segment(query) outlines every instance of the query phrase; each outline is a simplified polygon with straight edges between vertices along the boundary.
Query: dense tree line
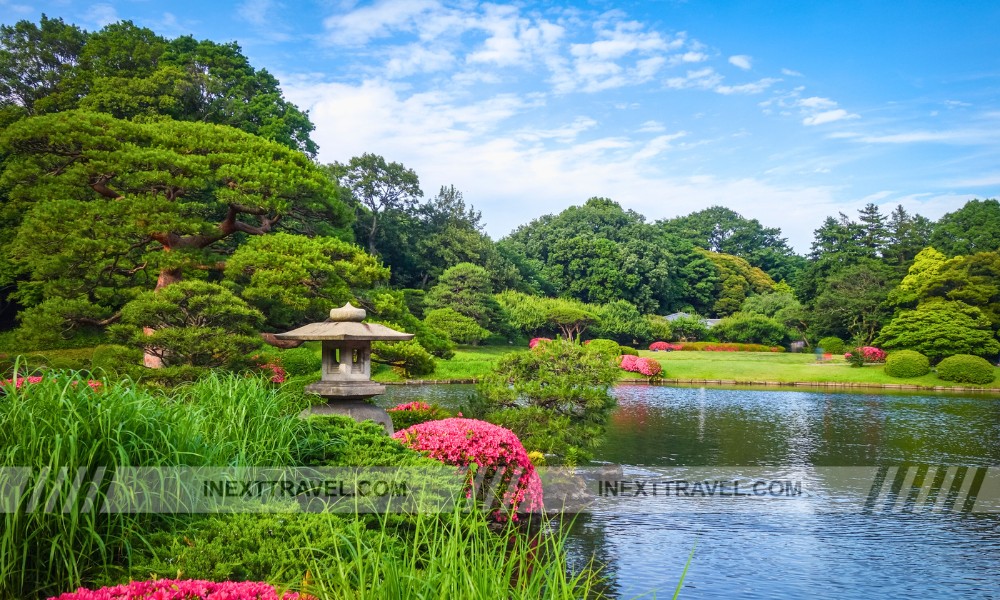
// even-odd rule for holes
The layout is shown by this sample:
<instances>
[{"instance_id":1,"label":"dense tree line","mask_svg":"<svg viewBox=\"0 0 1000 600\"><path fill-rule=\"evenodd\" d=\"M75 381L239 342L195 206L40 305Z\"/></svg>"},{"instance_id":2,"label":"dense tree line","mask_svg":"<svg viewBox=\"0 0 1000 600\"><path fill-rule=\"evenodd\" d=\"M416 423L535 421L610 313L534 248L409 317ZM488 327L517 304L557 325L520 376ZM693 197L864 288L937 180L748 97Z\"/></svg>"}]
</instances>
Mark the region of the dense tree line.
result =
<instances>
[{"instance_id":1,"label":"dense tree line","mask_svg":"<svg viewBox=\"0 0 1000 600\"><path fill-rule=\"evenodd\" d=\"M115 336L166 360L196 354L192 348L164 351L164 345L194 343L152 335L173 323L156 292L185 281L191 284L168 295L190 305L184 318L225 330L226 319L200 318L196 311L227 306L244 342L251 327L269 333L321 318L327 306L349 300L365 305L375 318L419 334L415 343L380 349L385 361L414 370L433 368L431 356L448 357L454 344L537 336L604 337L631 345L671 337L777 343L831 337L898 348L920 348L936 359L960 347L980 355L994 354L1000 318L1000 203L976 199L935 222L897 207L888 214L872 203L852 215L829 216L815 231L809 256L796 256L779 231L719 206L652 223L608 198L596 198L534 220L495 242L485 234L482 216L453 185L426 199L417 172L376 154L366 154L327 165L317 165L308 115L285 100L275 77L251 66L237 45L162 36L126 21L92 32L43 16L39 24L24 21L0 28L0 307L17 315L16 342L27 349L87 343ZM724 319L712 333L703 318ZM672 312L688 314L670 322L663 318Z\"/></svg>"}]
</instances>

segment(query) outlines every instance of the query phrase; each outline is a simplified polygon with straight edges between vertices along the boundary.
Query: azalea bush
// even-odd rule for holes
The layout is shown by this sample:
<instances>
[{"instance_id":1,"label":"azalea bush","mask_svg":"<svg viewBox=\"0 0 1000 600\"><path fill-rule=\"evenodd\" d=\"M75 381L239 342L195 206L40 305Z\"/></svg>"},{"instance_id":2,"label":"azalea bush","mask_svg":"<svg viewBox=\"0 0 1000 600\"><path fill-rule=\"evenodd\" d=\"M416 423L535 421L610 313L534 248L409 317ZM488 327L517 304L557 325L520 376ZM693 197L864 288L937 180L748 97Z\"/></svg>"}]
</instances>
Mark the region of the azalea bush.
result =
<instances>
[{"instance_id":1,"label":"azalea bush","mask_svg":"<svg viewBox=\"0 0 1000 600\"><path fill-rule=\"evenodd\" d=\"M844 357L851 366L860 367L867 363L883 363L886 361L887 353L879 348L868 346L864 346L853 349L853 351L845 354Z\"/></svg>"},{"instance_id":2,"label":"azalea bush","mask_svg":"<svg viewBox=\"0 0 1000 600\"><path fill-rule=\"evenodd\" d=\"M408 403L400 404L391 408L387 409L395 430L402 430L417 424L429 421L440 420L451 417L451 414L445 409L437 405L433 405L420 401L414 401Z\"/></svg>"},{"instance_id":3,"label":"azalea bush","mask_svg":"<svg viewBox=\"0 0 1000 600\"><path fill-rule=\"evenodd\" d=\"M683 345L679 343L670 343L668 342L658 341L653 343L649 346L649 350L654 351L677 351L682 349Z\"/></svg>"},{"instance_id":4,"label":"azalea bush","mask_svg":"<svg viewBox=\"0 0 1000 600\"><path fill-rule=\"evenodd\" d=\"M625 371L638 373L644 375L651 381L661 378L662 374L662 367L659 362L654 359L650 358L630 356L626 355L621 357L619 365Z\"/></svg>"},{"instance_id":5,"label":"azalea bush","mask_svg":"<svg viewBox=\"0 0 1000 600\"><path fill-rule=\"evenodd\" d=\"M74 592L64 593L56 597L56 600L144 600L148 599L165 600L309 600L312 596L296 593L280 593L271 585L261 582L216 582L199 580L160 579L151 581L138 581L127 584L91 590L82 588Z\"/></svg>"},{"instance_id":6,"label":"azalea bush","mask_svg":"<svg viewBox=\"0 0 1000 600\"><path fill-rule=\"evenodd\" d=\"M462 467L474 467L467 484L466 496L486 499L489 509L502 518L505 512L536 512L542 509L542 491L540 479L524 447L516 434L508 429L480 420L460 418L448 419L421 423L395 433L393 437L408 447L421 452L446 464ZM489 486L492 482L495 498L491 501ZM473 482L481 482L478 486Z\"/></svg>"},{"instance_id":7,"label":"azalea bush","mask_svg":"<svg viewBox=\"0 0 1000 600\"><path fill-rule=\"evenodd\" d=\"M529 342L529 348L532 349L536 348L540 343L545 342L550 342L554 341L550 338L540 337L532 338Z\"/></svg>"},{"instance_id":8,"label":"azalea bush","mask_svg":"<svg viewBox=\"0 0 1000 600\"><path fill-rule=\"evenodd\" d=\"M684 351L728 352L785 352L784 348L780 346L769 346L760 344L742 343L699 342L682 342L674 346L680 345L680 348L674 348Z\"/></svg>"}]
</instances>

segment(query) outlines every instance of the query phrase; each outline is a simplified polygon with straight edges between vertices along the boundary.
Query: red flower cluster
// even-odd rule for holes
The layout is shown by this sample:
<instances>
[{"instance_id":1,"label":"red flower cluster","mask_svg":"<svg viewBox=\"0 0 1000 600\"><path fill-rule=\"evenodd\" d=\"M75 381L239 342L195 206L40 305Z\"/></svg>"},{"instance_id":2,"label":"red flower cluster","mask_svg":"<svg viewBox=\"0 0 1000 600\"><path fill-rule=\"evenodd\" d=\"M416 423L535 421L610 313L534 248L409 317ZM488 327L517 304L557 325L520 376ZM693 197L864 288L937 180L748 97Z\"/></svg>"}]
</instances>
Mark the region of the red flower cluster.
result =
<instances>
[{"instance_id":1,"label":"red flower cluster","mask_svg":"<svg viewBox=\"0 0 1000 600\"><path fill-rule=\"evenodd\" d=\"M659 378L662 373L662 366L654 359L629 355L622 355L619 364L624 371L640 373L651 379Z\"/></svg>"},{"instance_id":2,"label":"red flower cluster","mask_svg":"<svg viewBox=\"0 0 1000 600\"><path fill-rule=\"evenodd\" d=\"M503 490L501 497L504 506L515 512L533 512L541 510L543 495L540 479L524 447L516 435L508 429L480 420L460 418L450 418L441 420L424 422L394 433L393 437L412 449L426 453L430 457L450 465L465 467L475 464L479 469L486 469L484 482L491 482L498 471L503 472L498 488ZM471 479L467 484L466 497L472 497ZM498 509L496 516L502 519L502 515Z\"/></svg>"},{"instance_id":3,"label":"red flower cluster","mask_svg":"<svg viewBox=\"0 0 1000 600\"><path fill-rule=\"evenodd\" d=\"M678 351L682 349L682 345L660 341L652 343L648 348L652 351Z\"/></svg>"},{"instance_id":4,"label":"red flower cluster","mask_svg":"<svg viewBox=\"0 0 1000 600\"><path fill-rule=\"evenodd\" d=\"M257 363L257 366L264 371L270 371L271 375L270 380L273 383L284 383L288 374L281 365L279 359L275 359L271 362L267 358L260 355L253 355L252 360Z\"/></svg>"},{"instance_id":5,"label":"red flower cluster","mask_svg":"<svg viewBox=\"0 0 1000 600\"><path fill-rule=\"evenodd\" d=\"M550 338L538 337L539 338L534 338L529 341L529 348L534 349L539 343L544 342L549 342L554 341Z\"/></svg>"},{"instance_id":6,"label":"red flower cluster","mask_svg":"<svg viewBox=\"0 0 1000 600\"><path fill-rule=\"evenodd\" d=\"M432 407L426 403L421 401L414 401L407 403L398 405L386 410L391 412L396 411L411 411L424 410L428 411L432 410Z\"/></svg>"},{"instance_id":7,"label":"red flower cluster","mask_svg":"<svg viewBox=\"0 0 1000 600\"><path fill-rule=\"evenodd\" d=\"M886 352L876 347L869 347L861 347L860 350L865 362L872 363L880 363L885 362L887 356ZM847 353L843 356L848 360L852 355L852 353Z\"/></svg>"},{"instance_id":8,"label":"red flower cluster","mask_svg":"<svg viewBox=\"0 0 1000 600\"><path fill-rule=\"evenodd\" d=\"M16 389L20 389L25 383L32 384L37 384L44 380L42 376L30 376L28 377L18 377L16 380L12 379L8 379L0 381L0 386L5 386L14 383ZM103 385L100 381L94 380L88 380L86 384L96 391L100 389ZM75 386L78 382L74 381L71 383Z\"/></svg>"},{"instance_id":9,"label":"red flower cluster","mask_svg":"<svg viewBox=\"0 0 1000 600\"><path fill-rule=\"evenodd\" d=\"M272 585L261 582L215 582L199 580L178 580L163 579L152 581L140 581L127 584L91 590L81 588L74 592L65 593L49 600L311 600L312 596L296 593L286 593L279 596Z\"/></svg>"}]
</instances>

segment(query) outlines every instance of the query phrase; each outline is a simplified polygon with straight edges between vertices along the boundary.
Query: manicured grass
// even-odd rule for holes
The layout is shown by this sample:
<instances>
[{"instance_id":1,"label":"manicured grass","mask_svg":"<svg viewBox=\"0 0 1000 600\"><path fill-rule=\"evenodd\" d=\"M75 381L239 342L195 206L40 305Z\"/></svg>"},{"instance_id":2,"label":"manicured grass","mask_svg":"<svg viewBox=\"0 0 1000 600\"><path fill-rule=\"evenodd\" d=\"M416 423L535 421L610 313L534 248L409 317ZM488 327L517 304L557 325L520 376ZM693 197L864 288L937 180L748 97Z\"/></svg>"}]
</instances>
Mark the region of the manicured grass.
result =
<instances>
[{"instance_id":1,"label":"manicured grass","mask_svg":"<svg viewBox=\"0 0 1000 600\"><path fill-rule=\"evenodd\" d=\"M936 377L933 372L921 377L902 379L889 376L884 373L884 365L870 365L860 368L851 367L841 356L819 363L813 354L720 352L662 352L640 351L640 355L654 358L664 367L664 379L725 380L750 383L773 382L834 383L879 385L888 384L915 385L929 387L941 386L952 387L980 387L944 381ZM1000 369L997 369L997 379L987 387L1000 389Z\"/></svg>"},{"instance_id":2,"label":"manicured grass","mask_svg":"<svg viewBox=\"0 0 1000 600\"><path fill-rule=\"evenodd\" d=\"M998 378L989 386L973 386L940 380L933 372L922 377L903 379L891 377L885 374L883 365L870 365L860 368L852 367L840 356L819 363L812 353L699 352L691 351L657 352L641 350L639 355L656 359L664 368L663 379L696 380L723 380L750 383L776 382L781 383L825 383L877 385L913 385L925 387L986 387L1000 390L1000 368L996 368ZM500 357L512 351L526 351L525 347L511 346L497 346L477 347L466 346L458 349L454 358L449 360L438 360L436 372L420 379L432 380L477 379L483 376ZM402 377L388 369L378 371L374 379L385 382L403 381ZM622 380L643 379L636 374L622 371Z\"/></svg>"},{"instance_id":3,"label":"manicured grass","mask_svg":"<svg viewBox=\"0 0 1000 600\"><path fill-rule=\"evenodd\" d=\"M456 349L454 357L448 360L437 359L436 372L417 379L430 380L462 380L482 377L500 357L513 351L525 351L527 347L507 346L461 346ZM386 367L381 367L373 375L374 380L384 382L393 382L404 381L403 377Z\"/></svg>"}]
</instances>

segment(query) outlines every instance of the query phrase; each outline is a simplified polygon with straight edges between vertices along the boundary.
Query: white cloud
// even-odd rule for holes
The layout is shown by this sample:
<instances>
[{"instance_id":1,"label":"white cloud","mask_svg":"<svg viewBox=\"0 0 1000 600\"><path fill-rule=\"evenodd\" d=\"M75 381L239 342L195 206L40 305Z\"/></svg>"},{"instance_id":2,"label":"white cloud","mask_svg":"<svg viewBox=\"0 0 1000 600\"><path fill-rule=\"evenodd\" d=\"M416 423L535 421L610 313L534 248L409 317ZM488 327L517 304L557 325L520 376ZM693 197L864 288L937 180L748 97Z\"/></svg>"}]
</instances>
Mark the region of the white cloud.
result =
<instances>
[{"instance_id":1,"label":"white cloud","mask_svg":"<svg viewBox=\"0 0 1000 600\"><path fill-rule=\"evenodd\" d=\"M264 26L268 24L270 20L269 14L273 6L272 0L246 0L237 7L237 14L244 20L256 26Z\"/></svg>"},{"instance_id":2,"label":"white cloud","mask_svg":"<svg viewBox=\"0 0 1000 600\"><path fill-rule=\"evenodd\" d=\"M1000 133L997 129L956 129L935 131L919 130L891 134L873 135L866 135L854 133L842 136L864 143L881 144L943 143L961 145L969 145L994 144Z\"/></svg>"},{"instance_id":3,"label":"white cloud","mask_svg":"<svg viewBox=\"0 0 1000 600\"><path fill-rule=\"evenodd\" d=\"M791 69L786 68L782 68L781 73L786 76L793 77L802 77L803 75L802 73Z\"/></svg>"},{"instance_id":4,"label":"white cloud","mask_svg":"<svg viewBox=\"0 0 1000 600\"><path fill-rule=\"evenodd\" d=\"M801 107L820 110L832 109L837 106L837 103L827 98L817 97L810 97L798 100L797 105Z\"/></svg>"},{"instance_id":5,"label":"white cloud","mask_svg":"<svg viewBox=\"0 0 1000 600\"><path fill-rule=\"evenodd\" d=\"M637 131L643 133L649 132L650 133L656 133L665 131L666 127L660 122L655 120L650 120L645 122L641 125Z\"/></svg>"},{"instance_id":6,"label":"white cloud","mask_svg":"<svg viewBox=\"0 0 1000 600\"><path fill-rule=\"evenodd\" d=\"M110 4L103 3L99 3L90 6L84 18L86 22L95 24L100 27L102 27L120 20L114 7Z\"/></svg>"},{"instance_id":7,"label":"white cloud","mask_svg":"<svg viewBox=\"0 0 1000 600\"><path fill-rule=\"evenodd\" d=\"M385 76L391 78L404 77L419 73L430 73L444 70L453 66L455 62L455 57L445 49L440 49L427 48L418 44L408 45L392 51L392 56L385 65L384 72Z\"/></svg>"},{"instance_id":8,"label":"white cloud","mask_svg":"<svg viewBox=\"0 0 1000 600\"><path fill-rule=\"evenodd\" d=\"M350 12L334 15L325 19L323 24L327 32L326 42L333 45L362 45L376 38L385 37L396 31L415 31L417 18L444 9L436 0L380 0L371 5L358 8Z\"/></svg>"},{"instance_id":9,"label":"white cloud","mask_svg":"<svg viewBox=\"0 0 1000 600\"><path fill-rule=\"evenodd\" d=\"M699 70L690 71L683 77L668 78L665 82L666 86L673 89L686 89L690 88L705 89L711 89L722 83L723 77L717 73L710 66Z\"/></svg>"},{"instance_id":10,"label":"white cloud","mask_svg":"<svg viewBox=\"0 0 1000 600\"><path fill-rule=\"evenodd\" d=\"M672 66L702 62L706 61L709 57L706 53L698 51L688 51L681 54L676 54L669 57L669 64Z\"/></svg>"},{"instance_id":11,"label":"white cloud","mask_svg":"<svg viewBox=\"0 0 1000 600\"><path fill-rule=\"evenodd\" d=\"M780 79L770 78L764 78L755 82L733 86L723 85L716 86L715 91L723 95L742 94L754 94L761 93L774 84L781 81Z\"/></svg>"},{"instance_id":12,"label":"white cloud","mask_svg":"<svg viewBox=\"0 0 1000 600\"><path fill-rule=\"evenodd\" d=\"M735 55L729 57L728 62L733 65L739 68L744 70L748 70L752 68L752 58L747 55Z\"/></svg>"},{"instance_id":13,"label":"white cloud","mask_svg":"<svg viewBox=\"0 0 1000 600\"><path fill-rule=\"evenodd\" d=\"M805 117L802 121L803 125L812 126L819 125L838 121L846 119L850 119L859 118L859 115L850 113L843 109L836 109L818 113L811 116Z\"/></svg>"}]
</instances>

